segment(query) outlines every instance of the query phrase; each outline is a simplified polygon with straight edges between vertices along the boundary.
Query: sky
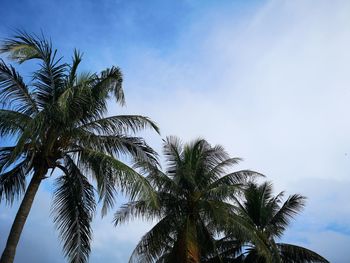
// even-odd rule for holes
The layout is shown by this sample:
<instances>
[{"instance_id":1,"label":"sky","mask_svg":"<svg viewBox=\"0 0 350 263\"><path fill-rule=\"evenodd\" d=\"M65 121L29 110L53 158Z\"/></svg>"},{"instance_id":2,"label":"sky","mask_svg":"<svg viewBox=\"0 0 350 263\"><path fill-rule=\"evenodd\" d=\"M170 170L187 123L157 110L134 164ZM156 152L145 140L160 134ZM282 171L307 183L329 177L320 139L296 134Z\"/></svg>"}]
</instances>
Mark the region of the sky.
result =
<instances>
[{"instance_id":1,"label":"sky","mask_svg":"<svg viewBox=\"0 0 350 263\"><path fill-rule=\"evenodd\" d=\"M350 243L350 168L350 73L350 0L237 0L233 1L185 0L155 0L145 1L128 0L16 1L2 0L0 12L0 38L10 37L16 28L49 36L61 55L69 60L75 47L84 52L83 70L97 72L113 65L119 66L123 72L127 106L123 109L111 102L109 109L110 114L130 113L147 115L158 123L161 129L161 136L148 132L143 134L150 145L160 152L162 139L169 135L176 135L184 141L189 141L199 136L207 139L210 143L223 145L230 154L245 159L236 169L247 168L261 172L274 184L276 193L285 190L287 194L299 193L308 197L305 209L292 223L282 240L315 250L333 263L348 263L350 258L348 247ZM50 216L50 207L52 196L52 180L47 180L39 191L20 241L15 262L60 262L64 262L59 240ZM102 219L98 213L93 221L94 237L90 262L126 262L139 239L150 227L152 223L136 220L119 227L112 227L112 213ZM0 248L3 247L18 204L11 207L0 204ZM21 67L24 76L29 76L30 72ZM120 198L119 205L125 200Z\"/></svg>"}]
</instances>

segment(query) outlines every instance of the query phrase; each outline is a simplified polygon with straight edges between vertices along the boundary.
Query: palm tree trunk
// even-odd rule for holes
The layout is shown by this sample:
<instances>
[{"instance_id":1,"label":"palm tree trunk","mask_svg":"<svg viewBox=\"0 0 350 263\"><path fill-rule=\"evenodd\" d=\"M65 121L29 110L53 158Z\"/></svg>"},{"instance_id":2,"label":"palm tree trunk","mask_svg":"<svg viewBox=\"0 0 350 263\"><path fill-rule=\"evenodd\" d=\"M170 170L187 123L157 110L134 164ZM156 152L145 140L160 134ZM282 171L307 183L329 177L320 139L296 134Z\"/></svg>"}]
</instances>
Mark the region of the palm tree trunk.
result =
<instances>
[{"instance_id":1,"label":"palm tree trunk","mask_svg":"<svg viewBox=\"0 0 350 263\"><path fill-rule=\"evenodd\" d=\"M185 228L179 237L178 243L177 258L177 262L180 263L200 263L200 249L198 244L196 227L194 221L188 218Z\"/></svg>"},{"instance_id":2,"label":"palm tree trunk","mask_svg":"<svg viewBox=\"0 0 350 263\"><path fill-rule=\"evenodd\" d=\"M21 203L10 231L7 241L6 246L0 259L0 263L13 263L16 251L16 248L18 243L25 223L27 219L29 213L32 206L33 201L45 173L46 172L42 171L35 172L31 180Z\"/></svg>"}]
</instances>

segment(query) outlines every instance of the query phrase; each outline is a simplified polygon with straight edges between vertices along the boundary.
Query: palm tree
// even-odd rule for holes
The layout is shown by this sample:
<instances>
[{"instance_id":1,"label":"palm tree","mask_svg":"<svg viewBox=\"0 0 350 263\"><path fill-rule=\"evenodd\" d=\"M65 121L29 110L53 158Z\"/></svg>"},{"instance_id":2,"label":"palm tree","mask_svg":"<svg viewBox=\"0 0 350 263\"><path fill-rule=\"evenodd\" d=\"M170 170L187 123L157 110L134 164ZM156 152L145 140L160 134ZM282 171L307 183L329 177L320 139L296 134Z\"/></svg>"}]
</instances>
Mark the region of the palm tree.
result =
<instances>
[{"instance_id":1,"label":"palm tree","mask_svg":"<svg viewBox=\"0 0 350 263\"><path fill-rule=\"evenodd\" d=\"M238 241L237 237L233 234L227 236L220 240L219 244L222 249L221 253L226 260L225 262L263 263L272 262L294 263L329 262L324 258L311 250L291 244L275 242L275 238L281 238L291 219L304 207L305 197L297 194L289 196L285 202L283 202L284 193L282 192L275 196L272 193L272 184L266 182L260 185L249 183L245 192L243 201L236 199L239 207L238 212L242 219L255 228L257 233L265 243L270 251L271 258L269 259L262 253L255 243L248 240L242 241ZM216 262L214 261L206 261L209 262Z\"/></svg>"},{"instance_id":2,"label":"palm tree","mask_svg":"<svg viewBox=\"0 0 350 263\"><path fill-rule=\"evenodd\" d=\"M206 140L197 139L190 143L184 145L175 137L168 137L164 143L163 151L166 159L167 168L164 173L152 164L143 162L137 166L147 175L146 179L154 189L154 194L149 194L123 205L115 214L115 224L117 225L135 217L140 217L151 220L158 219L158 223L147 233L143 236L130 258L130 262L166 262L191 263L201 262L202 252L208 250L214 250L214 236L219 233L220 227L230 222L233 205L228 202L240 189L255 172L247 170L229 172L229 168L238 163L240 159L236 158L230 158L221 145L212 147Z\"/></svg>"},{"instance_id":3,"label":"palm tree","mask_svg":"<svg viewBox=\"0 0 350 263\"><path fill-rule=\"evenodd\" d=\"M153 164L157 163L156 154L145 142L142 138L135 137L134 133L145 128L152 128L158 132L157 126L147 117L126 115L106 117L107 109L107 100L112 94L120 105L124 104L124 94L122 88L122 76L118 67L103 70L100 74L78 73L78 67L82 59L82 54L75 50L71 64L63 63L52 48L51 42L42 37L34 36L20 31L16 37L4 41L0 48L0 52L9 54L9 58L20 63L36 59L41 65L33 74L31 83L27 84L14 67L0 60L0 137L10 136L15 145L0 148L0 200L5 200L10 204L24 194L6 243L0 263L14 262L16 247L37 191L42 181L52 175L55 169L60 170L62 174L56 178L52 213L57 228L63 241L63 251L70 262L87 262L92 232L90 224L95 208L94 188L88 180L90 175L96 182L98 195L103 203L102 213L105 214L114 202L114 194L117 189L129 191L136 196L146 185L143 177L117 158L124 157L147 161ZM31 177L28 187L26 187L26 177Z\"/></svg>"}]
</instances>

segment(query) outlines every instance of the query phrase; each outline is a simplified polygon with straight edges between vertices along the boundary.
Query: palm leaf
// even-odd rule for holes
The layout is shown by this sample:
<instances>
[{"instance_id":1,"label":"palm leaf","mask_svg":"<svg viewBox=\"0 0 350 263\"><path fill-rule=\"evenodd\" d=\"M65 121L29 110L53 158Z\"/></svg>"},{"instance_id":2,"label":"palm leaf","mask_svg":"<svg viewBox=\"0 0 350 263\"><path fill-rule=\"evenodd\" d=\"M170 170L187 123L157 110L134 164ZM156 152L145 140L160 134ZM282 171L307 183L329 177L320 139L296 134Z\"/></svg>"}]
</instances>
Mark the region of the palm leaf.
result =
<instances>
[{"instance_id":1,"label":"palm leaf","mask_svg":"<svg viewBox=\"0 0 350 263\"><path fill-rule=\"evenodd\" d=\"M169 240L172 234L173 230L172 225L173 227L173 222L174 218L173 215L168 215L160 220L154 227L143 236L138 244L134 250L129 260L129 263L139 262L146 263L152 263L158 258L163 255L167 248L167 240Z\"/></svg>"},{"instance_id":2,"label":"palm leaf","mask_svg":"<svg viewBox=\"0 0 350 263\"><path fill-rule=\"evenodd\" d=\"M7 66L4 61L0 58L0 102L6 106L7 102L14 110L29 115L33 114L34 112L38 112L38 108L36 102L33 97L25 83L24 83L22 78L19 74L15 69L15 68L11 66Z\"/></svg>"},{"instance_id":3,"label":"palm leaf","mask_svg":"<svg viewBox=\"0 0 350 263\"><path fill-rule=\"evenodd\" d=\"M13 136L18 135L25 130L26 126L28 126L32 118L25 114L15 111L10 110L0 109L0 136L12 135Z\"/></svg>"},{"instance_id":4,"label":"palm leaf","mask_svg":"<svg viewBox=\"0 0 350 263\"><path fill-rule=\"evenodd\" d=\"M13 38L5 39L0 47L0 53L9 53L9 58L16 61L20 63L33 59L42 59L44 60L50 57L51 43L43 38L41 38L35 35L33 36L23 31L17 31L17 34Z\"/></svg>"},{"instance_id":5,"label":"palm leaf","mask_svg":"<svg viewBox=\"0 0 350 263\"><path fill-rule=\"evenodd\" d=\"M136 162L140 160L148 161L153 164L158 165L157 154L142 138L122 135L107 136L103 135L97 135L93 133L85 131L81 129L76 129L74 134L77 146L83 148L87 148L106 153L117 158L121 156L129 156Z\"/></svg>"},{"instance_id":6,"label":"palm leaf","mask_svg":"<svg viewBox=\"0 0 350 263\"><path fill-rule=\"evenodd\" d=\"M279 247L281 255L283 262L308 263L329 263L329 261L316 253L308 249L299 246L283 243L277 243L278 248Z\"/></svg>"},{"instance_id":7,"label":"palm leaf","mask_svg":"<svg viewBox=\"0 0 350 263\"><path fill-rule=\"evenodd\" d=\"M128 133L132 132L135 133L144 129L148 128L152 128L159 134L159 129L156 124L147 117L136 115L120 115L118 116L114 116L96 120L88 123L79 127L85 129L89 131L93 131L99 134L111 135L116 134L124 133Z\"/></svg>"},{"instance_id":8,"label":"palm leaf","mask_svg":"<svg viewBox=\"0 0 350 263\"><path fill-rule=\"evenodd\" d=\"M25 159L10 169L10 171L0 173L0 202L3 198L8 204L12 205L14 200L19 197L24 193L26 185L26 182L25 177L28 171L27 172L28 166L28 160Z\"/></svg>"},{"instance_id":9,"label":"palm leaf","mask_svg":"<svg viewBox=\"0 0 350 263\"><path fill-rule=\"evenodd\" d=\"M296 215L302 210L305 205L305 200L306 198L300 195L296 194L294 194L289 197L278 211L273 217L269 223L269 226L274 229L270 231L276 236L280 237L283 233L292 218Z\"/></svg>"},{"instance_id":10,"label":"palm leaf","mask_svg":"<svg viewBox=\"0 0 350 263\"><path fill-rule=\"evenodd\" d=\"M56 227L59 230L60 236L63 241L63 249L70 262L79 263L86 263L91 250L90 245L92 234L91 226L90 226L95 209L94 193L92 184L91 186L86 178L70 158L66 157L65 160L66 161L65 168L63 166L64 175L58 178L56 182L56 189L54 195L52 210Z\"/></svg>"},{"instance_id":11,"label":"palm leaf","mask_svg":"<svg viewBox=\"0 0 350 263\"><path fill-rule=\"evenodd\" d=\"M123 105L125 104L125 100L124 93L122 87L122 80L123 82L122 74L119 68L117 67L112 67L109 69L107 69L101 72L100 76L97 77L96 82L93 89L93 93L99 97L103 96L102 97L106 98L107 94L111 92L112 92L114 96L116 99L116 101Z\"/></svg>"},{"instance_id":12,"label":"palm leaf","mask_svg":"<svg viewBox=\"0 0 350 263\"><path fill-rule=\"evenodd\" d=\"M42 63L40 68L34 72L33 76L35 91L35 100L40 107L44 108L47 103L52 102L53 98L58 96L63 87L65 78L65 73L67 69L67 64L59 63L61 59L56 59L56 55L57 51L52 49L51 41L46 40L45 38L34 35L30 35L22 31L18 31L18 34L12 38L4 41L0 48L0 53L9 53L10 58L21 63L33 59L39 59Z\"/></svg>"},{"instance_id":13,"label":"palm leaf","mask_svg":"<svg viewBox=\"0 0 350 263\"><path fill-rule=\"evenodd\" d=\"M70 71L69 70L68 84L70 86L74 86L75 83L77 79L77 71L78 67L82 60L82 53L75 49L74 52L72 60L72 63L70 67L69 65Z\"/></svg>"},{"instance_id":14,"label":"palm leaf","mask_svg":"<svg viewBox=\"0 0 350 263\"><path fill-rule=\"evenodd\" d=\"M115 200L116 188L129 195L132 200L143 196L147 197L152 205L156 205L157 203L156 197L148 181L143 176L127 165L120 161L108 155L89 149L84 149L79 152L79 159L82 167L90 169L93 173L93 175L96 179L98 192L101 200L103 204L102 209L102 215L105 215L109 209L113 207Z\"/></svg>"}]
</instances>

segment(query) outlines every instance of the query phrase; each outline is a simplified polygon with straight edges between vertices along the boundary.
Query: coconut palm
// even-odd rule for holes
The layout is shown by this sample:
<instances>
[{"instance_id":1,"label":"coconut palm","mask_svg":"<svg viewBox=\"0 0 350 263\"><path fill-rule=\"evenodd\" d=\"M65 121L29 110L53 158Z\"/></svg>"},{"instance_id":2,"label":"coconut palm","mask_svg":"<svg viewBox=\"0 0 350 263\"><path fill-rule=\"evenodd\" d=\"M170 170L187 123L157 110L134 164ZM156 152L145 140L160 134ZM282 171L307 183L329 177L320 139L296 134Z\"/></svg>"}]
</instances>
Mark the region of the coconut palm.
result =
<instances>
[{"instance_id":1,"label":"coconut palm","mask_svg":"<svg viewBox=\"0 0 350 263\"><path fill-rule=\"evenodd\" d=\"M215 251L214 244L214 236L220 232L220 227L230 222L233 205L228 202L241 188L245 182L256 173L248 170L229 172L230 168L239 162L239 158L230 158L222 146L212 146L206 141L202 139L197 139L190 143L183 145L177 137L168 137L164 143L163 150L166 160L167 167L165 172L160 171L157 167L148 163L142 163L138 166L147 176L146 178L155 191L154 195L146 195L123 205L115 214L115 224L118 225L133 218L139 217L151 220L158 219L157 224L147 233L141 239L130 258L130 262L176 262L180 263L201 262L202 253L207 250Z\"/></svg>"},{"instance_id":2,"label":"coconut palm","mask_svg":"<svg viewBox=\"0 0 350 263\"><path fill-rule=\"evenodd\" d=\"M35 196L42 181L52 175L56 176L53 170L60 170L60 174L56 179L52 212L55 224L63 241L64 255L72 262L87 262L92 232L90 224L95 210L94 188L89 180L90 175L95 180L100 199L103 203L102 213L105 214L114 202L114 194L117 189L128 191L135 196L147 185L141 176L119 159L126 157L157 164L156 154L145 142L142 138L135 137L134 133L145 128L151 128L158 131L157 127L148 117L123 115L106 117L107 109L107 99L113 96L119 104L124 105L124 94L122 88L122 76L119 68L112 67L103 71L99 74L78 73L78 67L82 59L82 54L75 50L71 64L63 63L51 46L51 42L41 37L20 32L16 37L3 41L0 51L8 54L10 59L22 63L33 60L39 61L39 68L33 73L31 81L27 84L13 66L0 59L0 138L10 137L14 146L0 147L0 199L12 204L15 199L23 197L9 235L0 263L13 262L17 244ZM31 178L27 188L26 178Z\"/></svg>"},{"instance_id":3,"label":"coconut palm","mask_svg":"<svg viewBox=\"0 0 350 263\"><path fill-rule=\"evenodd\" d=\"M299 213L304 206L305 201L305 197L297 194L289 196L285 202L283 202L283 191L276 196L273 195L271 183L266 182L260 185L249 183L245 192L243 201L237 200L239 208L239 213L243 220L255 228L258 234L268 247L270 251L271 258L267 259L254 242L248 241L238 241L237 237L233 234L227 236L221 240L218 245L222 248L221 252L222 258L225 258L225 262L264 263L271 262L296 263L329 262L324 258L311 250L298 246L285 243L276 242L276 239L281 238L289 223L292 218ZM212 260L206 262L221 262Z\"/></svg>"}]
</instances>

